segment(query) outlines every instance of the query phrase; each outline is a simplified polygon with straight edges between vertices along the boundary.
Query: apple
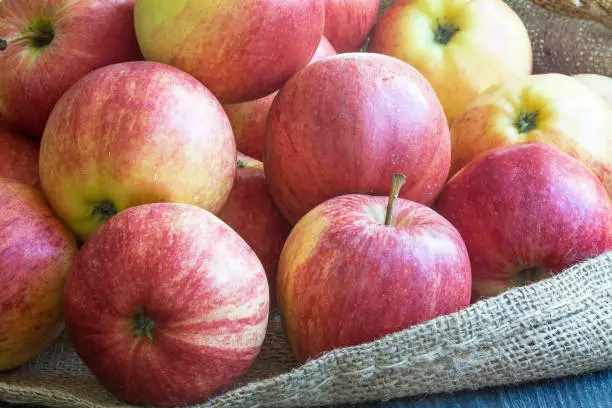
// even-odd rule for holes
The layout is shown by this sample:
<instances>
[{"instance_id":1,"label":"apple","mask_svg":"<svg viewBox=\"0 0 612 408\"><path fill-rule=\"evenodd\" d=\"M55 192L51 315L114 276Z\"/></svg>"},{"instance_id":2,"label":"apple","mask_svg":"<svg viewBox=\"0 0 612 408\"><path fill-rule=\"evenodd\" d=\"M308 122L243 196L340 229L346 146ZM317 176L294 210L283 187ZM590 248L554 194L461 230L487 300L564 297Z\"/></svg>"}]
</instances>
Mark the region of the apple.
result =
<instances>
[{"instance_id":1,"label":"apple","mask_svg":"<svg viewBox=\"0 0 612 408\"><path fill-rule=\"evenodd\" d=\"M281 213L270 195L264 172L263 163L238 154L237 171L235 181L229 197L225 205L218 214L219 218L227 224L241 236L254 251L262 263L268 279L270 290L270 305L272 309L276 308L276 298L275 285L277 273L277 266L284 243L290 231L291 227Z\"/></svg>"},{"instance_id":2,"label":"apple","mask_svg":"<svg viewBox=\"0 0 612 408\"><path fill-rule=\"evenodd\" d=\"M450 223L430 208L414 202L396 197L405 176L394 174L390 197L351 194L335 197L317 206L300 220L289 235L282 252L278 269L277 292L282 325L298 361L302 362L336 348L352 346L376 340L383 336L467 307L470 302L471 276L468 252L460 235Z\"/></svg>"},{"instance_id":3,"label":"apple","mask_svg":"<svg viewBox=\"0 0 612 408\"><path fill-rule=\"evenodd\" d=\"M224 105L225 110L231 123L237 145L237 149L247 155L252 157L257 160L262 160L263 148L264 143L266 126L269 112L272 103L278 92L278 91L262 98L242 103ZM322 59L337 54L330 42L324 37L322 37L318 47L310 63L312 63Z\"/></svg>"},{"instance_id":4,"label":"apple","mask_svg":"<svg viewBox=\"0 0 612 408\"><path fill-rule=\"evenodd\" d=\"M97 70L87 75L65 93L55 107L50 117L41 142L39 171L43 190L56 214L84 241L103 223L118 212L135 205L158 202L175 202L197 205L214 213L220 210L229 195L235 174L236 150L230 123L217 99L196 79L174 67L156 62L140 61L115 64Z\"/></svg>"},{"instance_id":5,"label":"apple","mask_svg":"<svg viewBox=\"0 0 612 408\"><path fill-rule=\"evenodd\" d=\"M180 1L154 0L136 0L135 11L135 28L139 44L146 59L171 64L192 75L202 82L223 104L244 102L261 98L279 89L288 78L307 64L313 55L323 34L324 22L324 0L253 0L249 1L189 0Z\"/></svg>"},{"instance_id":6,"label":"apple","mask_svg":"<svg viewBox=\"0 0 612 408\"><path fill-rule=\"evenodd\" d=\"M0 371L12 369L32 360L58 337L64 327L61 304L64 283L78 249L73 235L53 215L40 191L19 181L0 177L0 274L2 289L0 296Z\"/></svg>"},{"instance_id":7,"label":"apple","mask_svg":"<svg viewBox=\"0 0 612 408\"><path fill-rule=\"evenodd\" d=\"M394 4L382 14L372 30L368 51L397 57L411 64L428 79L441 101L450 124L479 94L492 85L511 76L528 76L532 71L532 49L530 39L525 26L517 14L501 0L405 0Z\"/></svg>"},{"instance_id":8,"label":"apple","mask_svg":"<svg viewBox=\"0 0 612 408\"><path fill-rule=\"evenodd\" d=\"M238 234L209 212L190 204L158 203L133 207L117 215L99 229L81 248L66 285L64 308L67 332L75 351L104 387L117 397L131 404L161 406L187 405L202 401L237 380L252 363L259 352L266 332L269 306L268 287L264 270L256 255Z\"/></svg>"},{"instance_id":9,"label":"apple","mask_svg":"<svg viewBox=\"0 0 612 408\"><path fill-rule=\"evenodd\" d=\"M389 192L389 179L392 173L400 172L409 176L402 194L403 198L425 204L432 204L446 180L450 164L450 139L448 125L441 105L429 83L417 70L402 61L385 55L365 53L345 53L324 59L302 69L285 84L273 102L268 122L264 152L265 170L271 193L282 213L292 225L315 206L332 197L350 193L383 195Z\"/></svg>"},{"instance_id":10,"label":"apple","mask_svg":"<svg viewBox=\"0 0 612 408\"><path fill-rule=\"evenodd\" d=\"M573 75L573 77L602 96L606 101L609 107L612 108L612 79L611 77L595 74L589 74L586 73L582 74L577 74Z\"/></svg>"},{"instance_id":11,"label":"apple","mask_svg":"<svg viewBox=\"0 0 612 408\"><path fill-rule=\"evenodd\" d=\"M40 182L38 173L39 149L40 145L39 141L28 137L15 130L12 126L5 122L0 121L0 177L8 178L17 180L34 187L40 189Z\"/></svg>"},{"instance_id":12,"label":"apple","mask_svg":"<svg viewBox=\"0 0 612 408\"><path fill-rule=\"evenodd\" d=\"M325 0L325 21L324 34L330 41L336 50L340 53L354 52L359 51L366 41L369 33L375 23L380 7L380 0Z\"/></svg>"},{"instance_id":13,"label":"apple","mask_svg":"<svg viewBox=\"0 0 612 408\"><path fill-rule=\"evenodd\" d=\"M102 2L97 0L11 0L0 2L0 71L0 117L9 122L23 132L40 139L52 108L66 90L86 74L97 68L120 62L142 59L134 31L133 16L135 0L106 0Z\"/></svg>"},{"instance_id":14,"label":"apple","mask_svg":"<svg viewBox=\"0 0 612 408\"><path fill-rule=\"evenodd\" d=\"M450 175L454 174L480 154L497 147L528 141L537 141L550 144L579 160L593 171L604 184L608 192L612 194L612 112L603 99L593 91L575 79L561 74L552 73L535 75L520 79L508 79L493 86L476 99L457 119L451 128L452 150Z\"/></svg>"},{"instance_id":15,"label":"apple","mask_svg":"<svg viewBox=\"0 0 612 408\"><path fill-rule=\"evenodd\" d=\"M490 150L481 155L457 173L447 184L440 195L435 209L455 226L465 241L469 253L473 276L472 301L497 295L513 287L548 278L575 264L608 251L612 249L612 205L604 187L592 172L580 162L552 146L541 142L526 142Z\"/></svg>"}]
</instances>

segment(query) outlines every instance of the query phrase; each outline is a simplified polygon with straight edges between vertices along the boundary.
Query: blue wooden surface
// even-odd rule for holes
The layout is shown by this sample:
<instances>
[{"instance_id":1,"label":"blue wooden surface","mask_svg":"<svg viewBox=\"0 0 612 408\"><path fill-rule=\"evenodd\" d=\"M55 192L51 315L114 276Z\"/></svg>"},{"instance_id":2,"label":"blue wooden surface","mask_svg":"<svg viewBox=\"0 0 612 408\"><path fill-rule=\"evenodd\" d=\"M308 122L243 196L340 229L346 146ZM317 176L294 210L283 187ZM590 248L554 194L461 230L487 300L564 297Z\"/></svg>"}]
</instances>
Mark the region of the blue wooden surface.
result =
<instances>
[{"instance_id":1,"label":"blue wooden surface","mask_svg":"<svg viewBox=\"0 0 612 408\"><path fill-rule=\"evenodd\" d=\"M328 408L612 408L612 370L588 375L564 378L560 379L510 387L500 387L483 390L452 394L436 395L423 398L410 398L385 402L337 406ZM0 402L0 408L45 408L25 405L14 405Z\"/></svg>"},{"instance_id":2,"label":"blue wooden surface","mask_svg":"<svg viewBox=\"0 0 612 408\"><path fill-rule=\"evenodd\" d=\"M335 408L469 408L554 408L612 408L612 370L588 375L564 378L519 386L494 388L483 390L431 396L423 398L410 398L380 403L372 403L344 406Z\"/></svg>"}]
</instances>

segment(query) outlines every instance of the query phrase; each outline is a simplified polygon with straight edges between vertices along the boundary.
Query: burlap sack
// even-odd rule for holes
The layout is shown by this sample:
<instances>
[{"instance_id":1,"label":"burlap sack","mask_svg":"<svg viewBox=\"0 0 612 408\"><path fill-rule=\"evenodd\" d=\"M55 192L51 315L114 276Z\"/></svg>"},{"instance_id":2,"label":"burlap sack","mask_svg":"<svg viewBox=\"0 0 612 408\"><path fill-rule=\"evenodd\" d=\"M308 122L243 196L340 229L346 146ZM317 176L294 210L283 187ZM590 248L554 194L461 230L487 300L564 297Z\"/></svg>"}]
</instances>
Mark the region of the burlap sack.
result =
<instances>
[{"instance_id":1,"label":"burlap sack","mask_svg":"<svg viewBox=\"0 0 612 408\"><path fill-rule=\"evenodd\" d=\"M271 318L265 344L255 364L233 388L198 406L215 408L238 407L295 407L384 400L400 397L470 389L585 373L612 367L612 252L569 269L556 277L530 286L515 289L494 298L480 302L464 310L360 346L337 350L298 368L276 317ZM129 406L115 399L103 389L79 359L64 335L33 362L0 376L0 401L35 404L56 407L116 408ZM525 0L508 0L510 4L526 23L534 44L536 72L560 72L568 74L587 72L612 75L612 31L598 22L567 18L535 6ZM610 0L600 0L601 4L609 10ZM385 7L393 1L382 0Z\"/></svg>"}]
</instances>

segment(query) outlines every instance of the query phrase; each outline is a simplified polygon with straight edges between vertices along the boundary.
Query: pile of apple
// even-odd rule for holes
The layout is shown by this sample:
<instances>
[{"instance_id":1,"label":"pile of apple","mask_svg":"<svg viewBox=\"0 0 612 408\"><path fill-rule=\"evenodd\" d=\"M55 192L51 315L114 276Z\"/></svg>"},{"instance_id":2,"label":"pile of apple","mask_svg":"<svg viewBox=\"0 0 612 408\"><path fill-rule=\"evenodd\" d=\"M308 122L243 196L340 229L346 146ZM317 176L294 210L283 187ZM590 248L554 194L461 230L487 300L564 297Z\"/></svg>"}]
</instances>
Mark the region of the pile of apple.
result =
<instances>
[{"instance_id":1,"label":"pile of apple","mask_svg":"<svg viewBox=\"0 0 612 408\"><path fill-rule=\"evenodd\" d=\"M400 0L377 19L379 0L104 0L3 0L0 9L0 370L11 370L37 357L65 328L76 352L104 386L119 398L135 404L172 405L199 402L232 386L257 357L265 336L270 310L279 309L283 327L298 361L303 362L336 348L360 344L458 310L514 287L545 279L572 265L612 249L612 79L596 75L532 74L532 48L526 29L516 14L501 0Z\"/></svg>"}]
</instances>

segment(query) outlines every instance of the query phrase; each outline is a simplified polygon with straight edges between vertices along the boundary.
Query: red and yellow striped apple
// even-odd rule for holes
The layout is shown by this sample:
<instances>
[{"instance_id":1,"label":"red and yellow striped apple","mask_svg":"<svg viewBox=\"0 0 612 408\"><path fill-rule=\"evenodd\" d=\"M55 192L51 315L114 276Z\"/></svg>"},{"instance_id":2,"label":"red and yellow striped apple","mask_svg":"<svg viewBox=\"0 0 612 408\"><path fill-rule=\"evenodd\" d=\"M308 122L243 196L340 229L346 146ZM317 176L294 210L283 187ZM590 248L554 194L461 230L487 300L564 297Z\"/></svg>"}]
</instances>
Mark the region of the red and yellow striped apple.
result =
<instances>
[{"instance_id":1,"label":"red and yellow striped apple","mask_svg":"<svg viewBox=\"0 0 612 408\"><path fill-rule=\"evenodd\" d=\"M130 403L142 405L176 406L199 402L232 383L250 366L258 354L265 336L269 310L268 284L263 268L257 257L243 239L215 216L200 208L185 204L162 203L137 206L120 213L100 228L80 250L66 286L64 307L67 332L76 352L103 385L116 396Z\"/></svg>"},{"instance_id":2,"label":"red and yellow striped apple","mask_svg":"<svg viewBox=\"0 0 612 408\"><path fill-rule=\"evenodd\" d=\"M291 229L290 225L280 212L270 195L262 163L239 153L237 171L234 184L227 202L220 212L218 216L241 236L254 251L262 263L268 279L270 290L270 308L276 308L276 296L275 292L278 261L285 241Z\"/></svg>"},{"instance_id":3,"label":"red and yellow striped apple","mask_svg":"<svg viewBox=\"0 0 612 408\"><path fill-rule=\"evenodd\" d=\"M469 259L466 247L456 229L446 220L429 207L397 197L397 189L402 180L395 178L389 200L385 197L350 194L332 198L314 208L298 222L288 237L279 262L277 292L282 324L297 359L301 362L336 348L361 344L443 315L455 312L468 306L470 301L471 279Z\"/></svg>"},{"instance_id":4,"label":"red and yellow striped apple","mask_svg":"<svg viewBox=\"0 0 612 408\"><path fill-rule=\"evenodd\" d=\"M325 0L325 23L324 34L330 41L336 50L340 53L354 52L359 51L366 41L367 37L375 22L380 8L380 0Z\"/></svg>"},{"instance_id":5,"label":"red and yellow striped apple","mask_svg":"<svg viewBox=\"0 0 612 408\"><path fill-rule=\"evenodd\" d=\"M40 139L53 106L67 89L92 70L114 63L142 59L134 31L133 15L134 9L134 0L6 0L0 2L0 93L0 118L10 122L20 130Z\"/></svg>"},{"instance_id":6,"label":"red and yellow striped apple","mask_svg":"<svg viewBox=\"0 0 612 408\"><path fill-rule=\"evenodd\" d=\"M607 76L595 74L589 74L586 73L582 74L576 74L572 76L583 84L590 88L603 97L606 101L609 107L612 109L612 78Z\"/></svg>"},{"instance_id":7,"label":"red and yellow striped apple","mask_svg":"<svg viewBox=\"0 0 612 408\"><path fill-rule=\"evenodd\" d=\"M7 123L0 121L0 177L8 178L17 180L34 187L40 189L40 182L38 172L39 153L40 143L39 141L24 135L17 131Z\"/></svg>"},{"instance_id":8,"label":"red and yellow striped apple","mask_svg":"<svg viewBox=\"0 0 612 408\"><path fill-rule=\"evenodd\" d=\"M56 339L64 327L61 305L65 281L78 249L73 235L56 219L47 205L41 192L28 185L15 180L0 177L0 260L0 280L2 287L0 294L0 371L12 369L33 359Z\"/></svg>"},{"instance_id":9,"label":"red and yellow striped apple","mask_svg":"<svg viewBox=\"0 0 612 408\"><path fill-rule=\"evenodd\" d=\"M223 105L230 120L236 141L237 150L257 160L262 160L263 150L267 120L272 103L278 92L277 91L267 96L256 100L235 104ZM323 36L313 57L310 62L311 63L336 54L336 52L330 42Z\"/></svg>"},{"instance_id":10,"label":"red and yellow striped apple","mask_svg":"<svg viewBox=\"0 0 612 408\"><path fill-rule=\"evenodd\" d=\"M223 103L239 103L261 98L279 89L286 80L308 63L315 51L323 33L324 23L324 0L223 0L187 0L179 1L157 0L136 0L135 11L135 25L138 41L146 59L171 64L192 75L202 82Z\"/></svg>"},{"instance_id":11,"label":"red and yellow striped apple","mask_svg":"<svg viewBox=\"0 0 612 408\"><path fill-rule=\"evenodd\" d=\"M517 14L501 0L399 0L382 14L372 31L368 51L394 56L411 64L428 79L441 101L450 124L479 94L494 84L511 76L528 76L532 71L532 49L527 29Z\"/></svg>"},{"instance_id":12,"label":"red and yellow striped apple","mask_svg":"<svg viewBox=\"0 0 612 408\"><path fill-rule=\"evenodd\" d=\"M455 226L465 241L470 257L473 279L472 300L494 296L513 287L547 278L575 264L608 251L612 249L612 205L604 187L591 171L580 162L550 145L538 142L526 142L490 150L482 154L461 170L447 183L436 204L436 210Z\"/></svg>"},{"instance_id":13,"label":"red and yellow striped apple","mask_svg":"<svg viewBox=\"0 0 612 408\"><path fill-rule=\"evenodd\" d=\"M612 112L603 99L593 91L575 79L565 75L552 73L531 76L521 79L509 79L491 87L475 100L457 119L451 128L451 176L480 154L497 147L528 141L537 141L547 143L576 158L592 170L604 184L609 194L612 194Z\"/></svg>"},{"instance_id":14,"label":"red and yellow striped apple","mask_svg":"<svg viewBox=\"0 0 612 408\"><path fill-rule=\"evenodd\" d=\"M72 87L60 100L52 112L41 143L40 174L42 187L54 211L68 224L81 240L85 240L105 221L121 210L141 204L159 202L177 202L197 205L214 213L220 210L229 195L235 174L236 150L230 123L219 101L197 80L176 68L160 63L143 61L116 64L99 69L89 74Z\"/></svg>"},{"instance_id":15,"label":"red and yellow striped apple","mask_svg":"<svg viewBox=\"0 0 612 408\"><path fill-rule=\"evenodd\" d=\"M429 83L417 70L402 61L385 55L364 53L347 53L326 58L302 69L285 84L273 102L268 123L264 153L266 175L272 195L284 216L293 224L315 206L332 197L350 193L388 194L390 174L398 172L408 175L406 186L402 192L403 198L426 204L432 203L446 180L450 164L450 139L448 125L441 105Z\"/></svg>"}]
</instances>

